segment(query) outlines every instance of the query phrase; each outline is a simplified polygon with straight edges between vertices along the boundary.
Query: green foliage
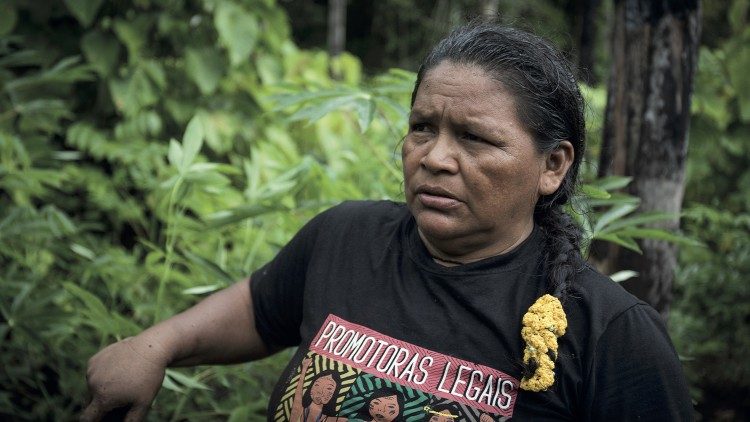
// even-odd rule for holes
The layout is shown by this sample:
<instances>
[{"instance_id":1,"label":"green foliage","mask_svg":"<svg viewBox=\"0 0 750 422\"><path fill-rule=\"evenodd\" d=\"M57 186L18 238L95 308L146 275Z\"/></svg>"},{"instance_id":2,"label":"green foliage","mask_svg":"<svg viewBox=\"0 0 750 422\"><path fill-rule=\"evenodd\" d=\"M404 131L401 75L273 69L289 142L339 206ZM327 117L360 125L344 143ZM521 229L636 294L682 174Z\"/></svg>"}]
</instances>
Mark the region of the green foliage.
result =
<instances>
[{"instance_id":1,"label":"green foliage","mask_svg":"<svg viewBox=\"0 0 750 422\"><path fill-rule=\"evenodd\" d=\"M640 203L639 198L618 191L629 185L632 179L627 177L610 176L582 185L581 195L574 199L571 208L571 213L583 229L584 247L584 253L592 241L599 240L614 243L638 253L642 252L635 239L652 239L700 247L700 243L680 234L653 227L653 223L677 219L679 216L668 213L656 212L647 212L635 213ZM586 213L578 213L579 209L584 209Z\"/></svg>"},{"instance_id":2,"label":"green foliage","mask_svg":"<svg viewBox=\"0 0 750 422\"><path fill-rule=\"evenodd\" d=\"M202 296L242 278L271 258L306 219L333 203L350 198L399 198L401 193L396 145L404 128L394 114L402 114L414 75L396 71L359 90L361 65L349 55L332 62L325 54L300 51L290 42L285 15L270 1L139 1L132 4L71 0L42 7L38 2L18 1L4 3L0 29L0 275L0 336L2 343L0 414L16 420L72 420L86 400L84 373L87 359L106 344L129 335L196 302ZM246 421L264 413L269 393L289 355L285 354L240 368L204 368L169 371L150 417L154 420L224 418ZM290 118L286 110L302 106L295 96L311 93L308 100L322 102L325 92L348 93L348 100L319 114L315 123L301 122L302 117ZM334 82L329 76L329 68L336 66L344 82ZM41 27L56 40L53 45L37 35Z\"/></svg>"},{"instance_id":3,"label":"green foliage","mask_svg":"<svg viewBox=\"0 0 750 422\"><path fill-rule=\"evenodd\" d=\"M750 326L747 322L750 315L750 291L747 286L747 275L750 271L750 213L737 214L700 205L694 205L687 214L687 230L707 242L708 248L683 248L681 256L681 267L677 279L676 294L680 299L672 312L671 327L676 346L686 358L685 367L696 397L708 418L718 409L739 419L750 410L750 362L742 355L750 346Z\"/></svg>"},{"instance_id":4,"label":"green foliage","mask_svg":"<svg viewBox=\"0 0 750 422\"><path fill-rule=\"evenodd\" d=\"M713 34L712 47L701 48L693 102L683 229L688 235L702 242L706 248L681 248L680 270L676 279L675 304L670 322L676 346L686 358L685 366L687 374L693 383L695 397L704 416L708 419L720 417L742 419L750 416L750 376L750 366L740 351L749 349L748 320L750 313L746 275L750 269L750 145L750 105L747 93L750 85L748 45L750 33L747 29L747 0L732 0L728 8L722 10L730 24L723 31L729 31L722 39Z\"/></svg>"}]
</instances>

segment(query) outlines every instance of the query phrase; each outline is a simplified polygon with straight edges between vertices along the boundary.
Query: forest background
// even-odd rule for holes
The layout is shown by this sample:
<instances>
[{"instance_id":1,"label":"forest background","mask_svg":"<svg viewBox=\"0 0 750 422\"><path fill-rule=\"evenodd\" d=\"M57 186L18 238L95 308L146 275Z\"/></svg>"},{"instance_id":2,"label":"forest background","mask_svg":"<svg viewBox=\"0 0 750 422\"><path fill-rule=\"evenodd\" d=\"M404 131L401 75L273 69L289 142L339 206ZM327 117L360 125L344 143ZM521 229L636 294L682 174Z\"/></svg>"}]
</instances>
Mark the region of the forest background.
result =
<instances>
[{"instance_id":1,"label":"forest background","mask_svg":"<svg viewBox=\"0 0 750 422\"><path fill-rule=\"evenodd\" d=\"M629 178L597 176L612 57L611 39L616 1L530 0L526 1L414 0L349 1L275 0L72 0L56 1L8 0L0 2L0 386L0 417L15 420L71 420L87 400L84 376L86 360L104 345L133 334L251 273L270 258L314 214L345 199L403 199L398 148L405 131L409 97L419 59L451 26L488 12L550 38L578 64L587 101L589 148L581 193L571 211L585 227L587 238L638 250L645 239L679 245L668 326L690 380L697 418L704 420L748 420L750 413L750 291L745 276L750 273L750 31L747 0L705 1L700 16L702 30L691 106L686 188L677 230L653 228L669 216L637 209L640 199L627 193ZM290 353L286 351L270 359L239 366L169 370L149 417L153 420L260 420L269 394ZM640 277L628 268L615 268L613 278L637 283ZM329 4L344 8L346 14L329 17ZM341 30L329 36L331 17Z\"/></svg>"}]
</instances>

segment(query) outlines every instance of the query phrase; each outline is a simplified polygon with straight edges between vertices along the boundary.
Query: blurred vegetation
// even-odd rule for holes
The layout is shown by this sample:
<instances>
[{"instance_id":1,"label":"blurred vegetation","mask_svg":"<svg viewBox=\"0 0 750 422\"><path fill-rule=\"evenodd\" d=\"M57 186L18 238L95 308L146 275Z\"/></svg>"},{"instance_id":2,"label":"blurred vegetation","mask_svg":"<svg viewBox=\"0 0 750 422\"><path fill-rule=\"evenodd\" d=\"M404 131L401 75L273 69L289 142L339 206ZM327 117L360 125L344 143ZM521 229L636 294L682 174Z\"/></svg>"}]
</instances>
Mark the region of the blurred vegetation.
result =
<instances>
[{"instance_id":1,"label":"blurred vegetation","mask_svg":"<svg viewBox=\"0 0 750 422\"><path fill-rule=\"evenodd\" d=\"M720 4L704 1L705 11L704 45L699 52L699 65L693 101L688 164L688 178L684 204L683 230L690 236L704 243L706 248L681 248L680 269L676 278L676 298L670 320L670 326L677 349L686 360L685 365L700 412L708 420L750 420L750 364L741 351L750 350L750 285L746 277L750 270L750 94L750 55L749 0L734 0Z\"/></svg>"},{"instance_id":2,"label":"blurred vegetation","mask_svg":"<svg viewBox=\"0 0 750 422\"><path fill-rule=\"evenodd\" d=\"M0 3L0 312L0 417L18 420L71 420L85 402L85 361L102 346L135 333L247 275L268 260L310 216L343 199L402 199L399 144L404 132L414 73L393 68L368 77L362 68L412 67L394 49L404 48L412 57L434 38L399 47L398 32L388 33L383 61L346 54L333 59L319 49L302 50L293 42L291 25L284 10L272 0L135 0L131 1L67 0L55 3L15 0ZM737 334L748 329L748 289L741 276L750 264L750 183L748 133L748 77L741 70L749 64L746 23L747 0L734 0L726 13L735 28L716 37L702 51L694 105L685 229L708 248L684 247L676 308L671 324L681 353L693 360L686 363L700 404L724 387L735 392L748 392L748 363L740 359L748 338ZM274 358L241 366L170 370L149 417L154 420L254 419L264 414L268 396L290 353L284 351ZM680 235L644 228L663 215L637 213L637 199L613 192L628 183L628 179L593 180L594 168L584 168L586 183L573 208L588 237L637 248L633 238L652 237L691 244ZM570 18L561 2L539 0L537 9L500 4L532 23L547 21L560 35ZM596 162L605 97L603 87L582 87L589 104L590 163ZM419 20L421 5L409 9L410 2L389 0L381 4L400 7L414 32L440 37L434 20ZM455 8L440 12L459 22L462 2L438 2ZM379 2L372 21L389 17Z\"/></svg>"},{"instance_id":3,"label":"blurred vegetation","mask_svg":"<svg viewBox=\"0 0 750 422\"><path fill-rule=\"evenodd\" d=\"M84 370L87 358L104 345L129 335L192 304L202 296L242 278L269 259L310 216L343 199L399 197L400 174L395 153L406 114L404 104L413 83L413 74L395 71L362 85L359 60L345 54L332 63L325 53L299 50L290 39L286 15L271 1L166 1L107 2L71 1L50 3L30 1L2 2L0 26L0 228L1 314L0 415L17 420L69 420L86 400ZM155 420L214 418L240 420L264 413L269 393L289 354L240 368L213 367L170 372L151 415ZM338 113L309 124L310 110L292 113L311 92L317 97L339 96L338 106L357 109L357 113ZM329 66L339 66L344 81L334 82L328 76Z\"/></svg>"}]
</instances>

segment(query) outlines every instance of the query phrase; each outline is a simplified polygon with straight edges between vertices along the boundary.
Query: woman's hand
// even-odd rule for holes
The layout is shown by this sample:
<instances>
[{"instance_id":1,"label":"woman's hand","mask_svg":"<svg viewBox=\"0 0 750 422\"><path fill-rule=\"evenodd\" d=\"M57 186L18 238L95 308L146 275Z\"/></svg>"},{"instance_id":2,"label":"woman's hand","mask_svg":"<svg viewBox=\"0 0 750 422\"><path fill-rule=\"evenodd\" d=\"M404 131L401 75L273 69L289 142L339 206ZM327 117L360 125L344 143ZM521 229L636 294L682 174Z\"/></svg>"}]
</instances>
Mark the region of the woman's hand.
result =
<instances>
[{"instance_id":1,"label":"woman's hand","mask_svg":"<svg viewBox=\"0 0 750 422\"><path fill-rule=\"evenodd\" d=\"M237 363L261 358L270 354L255 327L249 280L244 280L213 294L186 311L161 322L138 335L110 345L89 359L87 378L92 400L81 416L82 421L97 421L108 415L123 415L126 422L143 420L162 383L166 368L170 366L191 366L205 364L222 364Z\"/></svg>"},{"instance_id":2,"label":"woman's hand","mask_svg":"<svg viewBox=\"0 0 750 422\"><path fill-rule=\"evenodd\" d=\"M126 422L143 420L162 383L168 361L168 354L152 340L135 337L130 337L106 347L91 358L88 363L87 380L92 399L81 416L82 421L98 421L113 413L123 415Z\"/></svg>"}]
</instances>

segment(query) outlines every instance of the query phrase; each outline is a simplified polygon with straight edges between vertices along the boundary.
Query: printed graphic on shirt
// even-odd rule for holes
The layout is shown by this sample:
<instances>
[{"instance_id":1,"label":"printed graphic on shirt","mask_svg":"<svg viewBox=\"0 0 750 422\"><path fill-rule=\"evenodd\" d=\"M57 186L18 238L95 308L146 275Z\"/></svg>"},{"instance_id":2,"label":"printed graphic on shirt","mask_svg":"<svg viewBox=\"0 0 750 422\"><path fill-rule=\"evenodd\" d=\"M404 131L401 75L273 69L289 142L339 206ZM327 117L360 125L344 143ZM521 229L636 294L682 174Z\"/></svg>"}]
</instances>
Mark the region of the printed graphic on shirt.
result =
<instances>
[{"instance_id":1,"label":"printed graphic on shirt","mask_svg":"<svg viewBox=\"0 0 750 422\"><path fill-rule=\"evenodd\" d=\"M519 384L518 380L498 370L435 352L392 338L363 326L352 323L330 314L310 345L308 355L302 360L298 372L293 375L276 411L275 421L406 421L410 422L423 421L439 422L446 421L502 421L512 417Z\"/></svg>"},{"instance_id":2,"label":"printed graphic on shirt","mask_svg":"<svg viewBox=\"0 0 750 422\"><path fill-rule=\"evenodd\" d=\"M336 415L350 388L360 373L353 368L340 362L309 352L300 364L300 371L292 377L276 411L275 421L301 421L346 421L345 417L338 419Z\"/></svg>"},{"instance_id":3,"label":"printed graphic on shirt","mask_svg":"<svg viewBox=\"0 0 750 422\"><path fill-rule=\"evenodd\" d=\"M375 376L370 374L363 373L355 382L340 409L339 415L346 417L351 421L369 421L373 420L380 421L421 421L424 414L423 407L429 402L430 398L427 394Z\"/></svg>"},{"instance_id":4,"label":"printed graphic on shirt","mask_svg":"<svg viewBox=\"0 0 750 422\"><path fill-rule=\"evenodd\" d=\"M429 415L423 421L436 422L471 422L475 421L484 422L492 422L496 421L503 422L510 420L509 417L493 415L463 404L457 403L450 400L433 397L433 401L423 410Z\"/></svg>"}]
</instances>

